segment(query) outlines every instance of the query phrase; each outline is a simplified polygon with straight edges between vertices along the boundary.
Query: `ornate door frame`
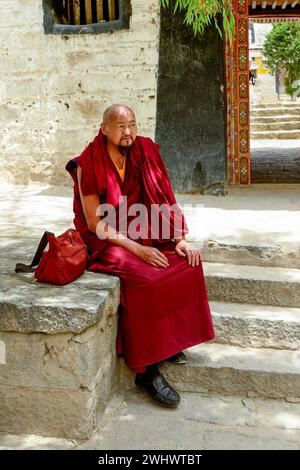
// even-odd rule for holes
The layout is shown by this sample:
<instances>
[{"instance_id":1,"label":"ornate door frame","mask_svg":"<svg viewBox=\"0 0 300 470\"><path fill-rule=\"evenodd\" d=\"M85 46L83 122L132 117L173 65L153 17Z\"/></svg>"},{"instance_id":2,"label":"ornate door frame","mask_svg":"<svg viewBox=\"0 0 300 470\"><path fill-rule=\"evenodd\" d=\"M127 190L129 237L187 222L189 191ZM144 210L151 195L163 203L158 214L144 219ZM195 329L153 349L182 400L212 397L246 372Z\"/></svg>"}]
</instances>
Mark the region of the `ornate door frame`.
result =
<instances>
[{"instance_id":1,"label":"ornate door frame","mask_svg":"<svg viewBox=\"0 0 300 470\"><path fill-rule=\"evenodd\" d=\"M226 90L227 132L227 181L229 185L247 185L251 183L250 170L250 97L249 74L249 23L250 19L249 12L249 0L232 0L234 6L235 18L235 30L232 45L226 40L225 45ZM299 10L291 11L287 14L274 10L274 12L261 13L260 18L266 18L274 20L294 21L300 18Z\"/></svg>"},{"instance_id":2,"label":"ornate door frame","mask_svg":"<svg viewBox=\"0 0 300 470\"><path fill-rule=\"evenodd\" d=\"M232 44L227 41L225 45L226 80L227 122L227 164L228 184L235 185L250 184L250 118L249 111L250 107L249 90L249 45L248 41L249 21L249 0L233 0L235 13L235 32Z\"/></svg>"}]
</instances>

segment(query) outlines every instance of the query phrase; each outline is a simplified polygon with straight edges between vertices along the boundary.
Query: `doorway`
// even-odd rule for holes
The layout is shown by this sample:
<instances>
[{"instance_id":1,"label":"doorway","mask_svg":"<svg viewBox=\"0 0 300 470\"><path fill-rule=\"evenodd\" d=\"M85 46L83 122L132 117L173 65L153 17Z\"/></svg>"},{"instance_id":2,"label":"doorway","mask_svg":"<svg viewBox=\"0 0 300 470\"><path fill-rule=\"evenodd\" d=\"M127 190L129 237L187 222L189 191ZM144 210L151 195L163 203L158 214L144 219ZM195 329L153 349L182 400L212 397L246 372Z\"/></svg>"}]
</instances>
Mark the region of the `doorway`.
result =
<instances>
[{"instance_id":1,"label":"doorway","mask_svg":"<svg viewBox=\"0 0 300 470\"><path fill-rule=\"evenodd\" d=\"M253 31L252 23L267 22L275 23L280 22L294 22L300 20L300 2L296 0L234 0L235 16L235 32L233 44L225 43L227 115L227 164L228 184L233 185L248 185L258 180L258 164L261 168L262 159L258 160L262 153L258 149L251 151L252 138L258 137L253 131L257 130L263 131L263 125L256 123L261 128L253 127L255 119L252 120L250 103L252 90L257 84L257 77L250 76L250 59L249 54ZM280 148L279 152L281 157L275 161L281 172L291 183L291 175L295 173L295 164L299 169L299 163L297 150L290 152L290 158L287 171L283 171L284 165L288 161ZM259 171L266 176L260 176L262 182L270 183L272 178L272 172L275 168L274 163L266 160L265 165L270 171ZM277 116L283 115L282 110L277 109L273 112L278 112ZM288 139L288 148L292 147L292 139ZM260 108L261 117L266 113ZM289 115L298 112L294 109ZM300 182L297 178L294 182ZM274 127L280 125L275 123ZM276 86L280 85L279 81Z\"/></svg>"},{"instance_id":2,"label":"doorway","mask_svg":"<svg viewBox=\"0 0 300 470\"><path fill-rule=\"evenodd\" d=\"M251 183L300 183L300 93L298 92L296 80L293 87L288 85L293 82L293 68L290 72L291 78L283 65L274 70L274 64L280 60L289 60L291 65L294 59L296 69L299 58L293 56L294 44L300 36L300 23L296 21L286 21L282 18L270 19L257 19L250 16L249 29L249 77L250 111L250 145ZM289 57L289 47L291 52Z\"/></svg>"}]
</instances>

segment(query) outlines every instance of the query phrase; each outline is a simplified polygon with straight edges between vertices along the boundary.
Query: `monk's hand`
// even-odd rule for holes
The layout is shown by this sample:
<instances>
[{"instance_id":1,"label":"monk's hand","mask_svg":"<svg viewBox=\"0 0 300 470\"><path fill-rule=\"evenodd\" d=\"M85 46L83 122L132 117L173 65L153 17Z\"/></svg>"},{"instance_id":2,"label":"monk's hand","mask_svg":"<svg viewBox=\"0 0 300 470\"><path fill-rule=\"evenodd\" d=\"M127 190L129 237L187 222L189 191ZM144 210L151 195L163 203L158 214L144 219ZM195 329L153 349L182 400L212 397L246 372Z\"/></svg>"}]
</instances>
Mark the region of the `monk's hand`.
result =
<instances>
[{"instance_id":1,"label":"monk's hand","mask_svg":"<svg viewBox=\"0 0 300 470\"><path fill-rule=\"evenodd\" d=\"M138 250L136 254L144 261L149 264L155 267L160 267L165 268L169 266L169 263L167 257L161 252L157 249L153 247L139 246Z\"/></svg>"},{"instance_id":2,"label":"monk's hand","mask_svg":"<svg viewBox=\"0 0 300 470\"><path fill-rule=\"evenodd\" d=\"M183 239L177 242L176 243L175 250L178 255L182 256L187 257L188 263L190 265L193 267L197 265L198 266L200 262L201 258L200 257L200 250L191 246L185 239Z\"/></svg>"}]
</instances>

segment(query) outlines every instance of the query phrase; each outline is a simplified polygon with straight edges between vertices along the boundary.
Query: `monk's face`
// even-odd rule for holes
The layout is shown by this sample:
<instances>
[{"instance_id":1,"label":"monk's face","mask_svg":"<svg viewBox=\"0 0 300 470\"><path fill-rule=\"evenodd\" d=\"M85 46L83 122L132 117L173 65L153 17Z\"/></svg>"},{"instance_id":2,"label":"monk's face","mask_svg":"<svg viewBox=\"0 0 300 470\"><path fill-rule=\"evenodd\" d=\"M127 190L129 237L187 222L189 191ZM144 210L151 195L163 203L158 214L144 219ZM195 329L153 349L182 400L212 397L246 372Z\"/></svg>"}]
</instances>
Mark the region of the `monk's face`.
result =
<instances>
[{"instance_id":1,"label":"monk's face","mask_svg":"<svg viewBox=\"0 0 300 470\"><path fill-rule=\"evenodd\" d=\"M103 123L101 127L103 134L106 135L108 143L114 145L118 147L123 147L127 148L131 146L135 140L137 133L137 126L135 117L132 111L126 108L122 108L112 114L106 124Z\"/></svg>"}]
</instances>

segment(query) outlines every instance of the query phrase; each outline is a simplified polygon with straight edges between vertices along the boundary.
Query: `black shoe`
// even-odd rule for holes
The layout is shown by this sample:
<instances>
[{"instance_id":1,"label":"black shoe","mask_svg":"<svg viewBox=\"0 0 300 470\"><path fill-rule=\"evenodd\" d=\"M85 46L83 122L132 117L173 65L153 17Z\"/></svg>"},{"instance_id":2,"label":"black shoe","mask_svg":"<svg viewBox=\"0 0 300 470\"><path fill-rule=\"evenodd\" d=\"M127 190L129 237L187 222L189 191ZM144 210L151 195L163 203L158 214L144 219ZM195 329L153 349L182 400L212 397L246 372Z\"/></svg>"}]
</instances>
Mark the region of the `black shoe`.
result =
<instances>
[{"instance_id":1,"label":"black shoe","mask_svg":"<svg viewBox=\"0 0 300 470\"><path fill-rule=\"evenodd\" d=\"M165 360L165 361L178 364L186 364L187 362L187 360L185 354L182 352L180 352L166 359Z\"/></svg>"},{"instance_id":2,"label":"black shoe","mask_svg":"<svg viewBox=\"0 0 300 470\"><path fill-rule=\"evenodd\" d=\"M180 397L179 395L160 373L153 378L149 377L149 375L145 374L136 374L135 383L138 387L145 389L154 400L160 404L164 406L172 408L177 407L180 401Z\"/></svg>"}]
</instances>

